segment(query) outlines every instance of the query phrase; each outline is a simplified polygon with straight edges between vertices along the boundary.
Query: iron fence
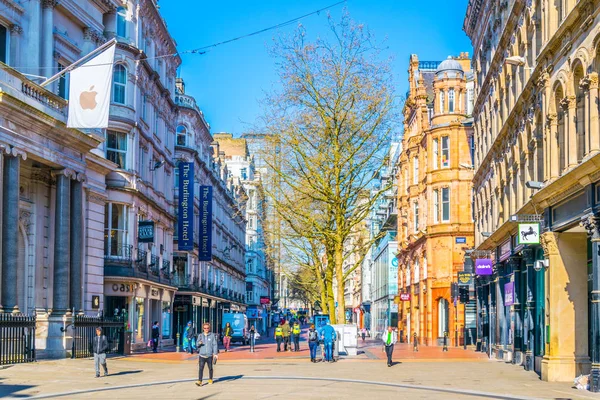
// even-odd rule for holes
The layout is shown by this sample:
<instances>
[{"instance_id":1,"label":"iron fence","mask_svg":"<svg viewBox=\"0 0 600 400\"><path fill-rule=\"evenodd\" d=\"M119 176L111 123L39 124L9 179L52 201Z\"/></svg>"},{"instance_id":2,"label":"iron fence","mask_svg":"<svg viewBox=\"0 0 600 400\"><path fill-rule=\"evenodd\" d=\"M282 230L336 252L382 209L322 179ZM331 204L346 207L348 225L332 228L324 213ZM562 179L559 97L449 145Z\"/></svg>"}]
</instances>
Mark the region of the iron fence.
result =
<instances>
[{"instance_id":1,"label":"iron fence","mask_svg":"<svg viewBox=\"0 0 600 400\"><path fill-rule=\"evenodd\" d=\"M20 314L13 314L5 313L0 315L0 365L35 362L35 335L36 319L35 315L31 316Z\"/></svg>"},{"instance_id":2,"label":"iron fence","mask_svg":"<svg viewBox=\"0 0 600 400\"><path fill-rule=\"evenodd\" d=\"M74 334L73 341L72 358L83 358L93 356L91 346L93 337L96 337L96 328L101 326L103 332L107 339L109 347L107 354L124 354L124 336L126 320L122 317L107 317L101 316L97 317L81 315L74 316Z\"/></svg>"}]
</instances>

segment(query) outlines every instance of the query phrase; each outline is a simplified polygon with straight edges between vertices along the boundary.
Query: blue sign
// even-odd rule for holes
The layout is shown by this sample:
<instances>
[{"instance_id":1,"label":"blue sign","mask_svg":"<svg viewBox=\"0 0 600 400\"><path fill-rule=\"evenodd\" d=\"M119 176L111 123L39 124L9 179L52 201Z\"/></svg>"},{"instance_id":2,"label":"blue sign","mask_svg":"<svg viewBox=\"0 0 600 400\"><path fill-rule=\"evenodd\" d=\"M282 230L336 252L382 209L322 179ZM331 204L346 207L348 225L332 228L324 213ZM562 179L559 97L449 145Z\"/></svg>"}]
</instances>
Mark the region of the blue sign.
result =
<instances>
[{"instance_id":1,"label":"blue sign","mask_svg":"<svg viewBox=\"0 0 600 400\"><path fill-rule=\"evenodd\" d=\"M199 261L212 261L212 186L200 186L200 230L199 235L200 239L199 246Z\"/></svg>"},{"instance_id":2,"label":"blue sign","mask_svg":"<svg viewBox=\"0 0 600 400\"><path fill-rule=\"evenodd\" d=\"M194 168L192 162L179 162L179 176L178 219L178 250L185 251L193 250L194 222Z\"/></svg>"},{"instance_id":3,"label":"blue sign","mask_svg":"<svg viewBox=\"0 0 600 400\"><path fill-rule=\"evenodd\" d=\"M455 239L455 243L458 244L465 244L466 242L466 237L456 237Z\"/></svg>"}]
</instances>

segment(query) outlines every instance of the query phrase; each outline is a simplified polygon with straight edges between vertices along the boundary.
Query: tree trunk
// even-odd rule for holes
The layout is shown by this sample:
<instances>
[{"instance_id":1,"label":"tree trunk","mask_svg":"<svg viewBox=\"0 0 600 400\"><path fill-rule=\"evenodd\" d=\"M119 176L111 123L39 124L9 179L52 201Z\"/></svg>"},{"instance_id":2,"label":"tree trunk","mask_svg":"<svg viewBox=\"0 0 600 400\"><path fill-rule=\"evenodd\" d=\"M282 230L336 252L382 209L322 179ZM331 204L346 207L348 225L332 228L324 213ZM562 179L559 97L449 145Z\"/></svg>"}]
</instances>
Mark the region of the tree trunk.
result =
<instances>
[{"instance_id":1,"label":"tree trunk","mask_svg":"<svg viewBox=\"0 0 600 400\"><path fill-rule=\"evenodd\" d=\"M335 270L337 285L337 298L338 306L336 311L338 323L345 323L345 304L344 291L343 268L343 243L338 242L335 246Z\"/></svg>"},{"instance_id":2,"label":"tree trunk","mask_svg":"<svg viewBox=\"0 0 600 400\"><path fill-rule=\"evenodd\" d=\"M326 276L325 283L327 297L328 313L332 324L336 324L337 320L335 310L335 301L333 293L333 287L334 261L331 252L328 252L326 269L325 276Z\"/></svg>"}]
</instances>

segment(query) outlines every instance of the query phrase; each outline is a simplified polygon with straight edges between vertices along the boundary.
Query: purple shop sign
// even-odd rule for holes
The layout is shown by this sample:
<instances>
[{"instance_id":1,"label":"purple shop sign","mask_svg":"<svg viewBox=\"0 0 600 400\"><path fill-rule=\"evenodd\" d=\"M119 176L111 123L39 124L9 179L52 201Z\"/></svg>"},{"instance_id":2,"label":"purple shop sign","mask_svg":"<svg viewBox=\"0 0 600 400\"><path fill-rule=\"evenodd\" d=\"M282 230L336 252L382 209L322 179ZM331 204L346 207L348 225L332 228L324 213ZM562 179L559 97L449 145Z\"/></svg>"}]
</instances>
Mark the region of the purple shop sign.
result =
<instances>
[{"instance_id":1,"label":"purple shop sign","mask_svg":"<svg viewBox=\"0 0 600 400\"><path fill-rule=\"evenodd\" d=\"M514 282L509 282L504 285L504 290L505 294L504 303L505 306L510 306L514 304L514 297L515 293L514 288Z\"/></svg>"},{"instance_id":2,"label":"purple shop sign","mask_svg":"<svg viewBox=\"0 0 600 400\"><path fill-rule=\"evenodd\" d=\"M475 261L476 273L478 275L492 275L493 273L492 260L490 259L476 259Z\"/></svg>"}]
</instances>

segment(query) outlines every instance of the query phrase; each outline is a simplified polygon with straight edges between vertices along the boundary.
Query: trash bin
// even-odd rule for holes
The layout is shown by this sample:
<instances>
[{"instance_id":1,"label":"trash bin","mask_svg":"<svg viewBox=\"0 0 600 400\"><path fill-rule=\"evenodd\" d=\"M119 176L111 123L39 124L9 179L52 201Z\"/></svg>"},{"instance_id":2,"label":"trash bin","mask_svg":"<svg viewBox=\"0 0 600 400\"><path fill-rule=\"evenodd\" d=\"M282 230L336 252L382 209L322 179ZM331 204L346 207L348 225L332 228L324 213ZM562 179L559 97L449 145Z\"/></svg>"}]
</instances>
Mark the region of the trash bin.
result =
<instances>
[{"instance_id":1,"label":"trash bin","mask_svg":"<svg viewBox=\"0 0 600 400\"><path fill-rule=\"evenodd\" d=\"M126 331L123 336L124 336L122 341L123 345L123 349L122 354L125 355L130 355L131 353L131 342L132 332L130 331Z\"/></svg>"}]
</instances>

